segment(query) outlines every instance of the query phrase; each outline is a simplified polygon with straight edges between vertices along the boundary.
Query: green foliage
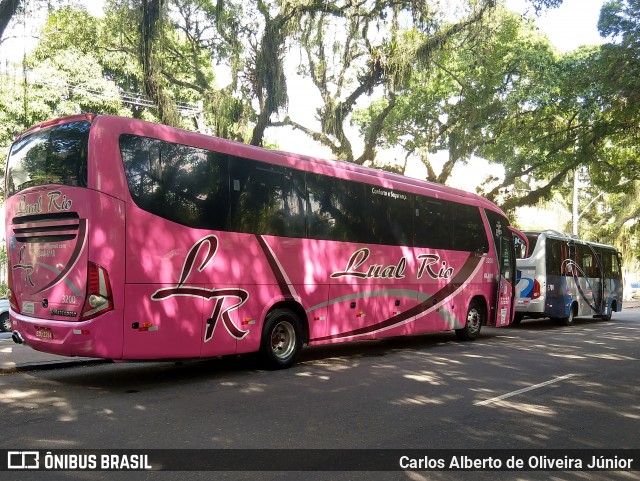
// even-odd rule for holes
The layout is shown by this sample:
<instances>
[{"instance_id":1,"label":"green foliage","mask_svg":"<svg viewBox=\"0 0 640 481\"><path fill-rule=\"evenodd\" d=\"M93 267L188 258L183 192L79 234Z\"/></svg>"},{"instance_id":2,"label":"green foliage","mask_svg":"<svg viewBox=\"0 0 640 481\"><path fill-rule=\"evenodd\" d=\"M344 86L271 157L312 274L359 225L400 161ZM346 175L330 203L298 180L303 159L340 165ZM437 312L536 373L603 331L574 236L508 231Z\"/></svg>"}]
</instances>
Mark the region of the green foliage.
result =
<instances>
[{"instance_id":1,"label":"green foliage","mask_svg":"<svg viewBox=\"0 0 640 481\"><path fill-rule=\"evenodd\" d=\"M482 152L490 158L512 161L516 149L522 157L530 158L532 154L521 151L530 144L521 140L528 130L524 123L533 98L541 93L543 81L548 73L553 71L554 57L548 42L536 33L532 24L509 12L499 10L485 19L482 27L472 33L464 30L451 39L448 47L432 53L429 62L413 70L410 82L396 92L395 107L387 116L377 141L381 148L401 145L407 154L419 156L427 168L430 180L446 183L455 165L466 162L472 154ZM387 99L372 103L365 111L360 111L354 118L364 136L368 134L383 107L389 103ZM441 172L437 173L430 160L430 154L443 150L447 151L449 157ZM415 36L426 38L425 34L414 31L399 36L398 44L415 43ZM510 129L521 135L515 137L506 131ZM504 143L498 148L499 141Z\"/></svg>"}]
</instances>

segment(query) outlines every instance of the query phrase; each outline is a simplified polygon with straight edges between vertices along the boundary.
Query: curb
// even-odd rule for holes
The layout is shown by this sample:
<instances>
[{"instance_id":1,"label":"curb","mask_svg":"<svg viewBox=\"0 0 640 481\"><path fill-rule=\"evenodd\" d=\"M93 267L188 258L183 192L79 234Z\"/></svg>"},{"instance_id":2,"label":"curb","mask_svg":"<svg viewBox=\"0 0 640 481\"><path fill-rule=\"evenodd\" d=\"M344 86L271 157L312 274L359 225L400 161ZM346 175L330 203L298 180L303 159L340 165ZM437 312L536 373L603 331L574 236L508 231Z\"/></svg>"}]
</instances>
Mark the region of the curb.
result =
<instances>
[{"instance_id":1,"label":"curb","mask_svg":"<svg viewBox=\"0 0 640 481\"><path fill-rule=\"evenodd\" d=\"M38 371L42 371L67 368L110 363L113 361L100 359L87 359L85 360L74 360L64 361L66 360L59 361L55 360L49 361L41 361L19 364L7 367L0 367L0 375L12 374L20 372Z\"/></svg>"}]
</instances>

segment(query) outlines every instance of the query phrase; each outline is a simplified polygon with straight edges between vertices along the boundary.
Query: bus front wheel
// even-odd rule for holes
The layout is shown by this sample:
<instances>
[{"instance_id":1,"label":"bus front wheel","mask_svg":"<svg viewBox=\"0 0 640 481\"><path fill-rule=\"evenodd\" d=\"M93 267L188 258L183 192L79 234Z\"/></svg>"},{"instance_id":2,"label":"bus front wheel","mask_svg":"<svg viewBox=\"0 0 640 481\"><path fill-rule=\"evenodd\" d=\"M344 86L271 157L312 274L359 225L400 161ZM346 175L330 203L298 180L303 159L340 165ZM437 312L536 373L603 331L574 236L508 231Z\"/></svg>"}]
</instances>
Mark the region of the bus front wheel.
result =
<instances>
[{"instance_id":1,"label":"bus front wheel","mask_svg":"<svg viewBox=\"0 0 640 481\"><path fill-rule=\"evenodd\" d=\"M575 305L572 305L570 309L567 317L556 319L556 323L563 326L569 326L573 324L574 323L575 311Z\"/></svg>"},{"instance_id":2,"label":"bus front wheel","mask_svg":"<svg viewBox=\"0 0 640 481\"><path fill-rule=\"evenodd\" d=\"M484 322L484 310L481 304L477 300L473 300L470 304L467 313L465 326L463 328L455 330L457 338L463 341L472 341L476 339L480 333L481 327Z\"/></svg>"},{"instance_id":3,"label":"bus front wheel","mask_svg":"<svg viewBox=\"0 0 640 481\"><path fill-rule=\"evenodd\" d=\"M288 309L276 309L268 314L265 321L262 334L260 352L265 363L271 369L282 369L287 368L294 364L302 348L302 332L300 320L295 313Z\"/></svg>"},{"instance_id":4,"label":"bus front wheel","mask_svg":"<svg viewBox=\"0 0 640 481\"><path fill-rule=\"evenodd\" d=\"M516 313L515 312L514 317L511 323L512 326L519 325L521 322L524 316L522 313Z\"/></svg>"}]
</instances>

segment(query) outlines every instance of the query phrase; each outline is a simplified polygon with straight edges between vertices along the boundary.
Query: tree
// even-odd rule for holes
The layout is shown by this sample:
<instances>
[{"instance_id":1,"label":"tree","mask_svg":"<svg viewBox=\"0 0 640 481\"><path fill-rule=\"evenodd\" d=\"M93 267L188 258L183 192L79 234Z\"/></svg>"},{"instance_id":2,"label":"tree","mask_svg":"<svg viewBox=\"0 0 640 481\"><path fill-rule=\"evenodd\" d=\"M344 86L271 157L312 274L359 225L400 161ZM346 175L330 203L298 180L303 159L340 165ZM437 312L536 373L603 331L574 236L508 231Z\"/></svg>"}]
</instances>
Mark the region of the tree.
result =
<instances>
[{"instance_id":1,"label":"tree","mask_svg":"<svg viewBox=\"0 0 640 481\"><path fill-rule=\"evenodd\" d=\"M494 152L484 152L493 159L506 158L507 176L501 186L503 192L518 179L528 175L530 191L525 196L509 191L503 206L508 209L547 198L552 190L569 188L568 178L572 178L575 171L583 167L587 169L590 184L600 192L611 192L614 199L618 193L625 194L640 173L640 153L637 147L640 127L640 97L638 37L640 18L639 1L612 1L603 7L599 24L601 34L619 42L575 51L560 57L547 72L541 95L534 96L528 106L529 116L521 126L505 123L506 140L513 139L510 148L507 142L499 142L491 146ZM627 217L616 215L616 209L605 208L600 214L609 221L617 222ZM489 195L494 197L499 192L495 188ZM525 135L520 135L525 128Z\"/></svg>"},{"instance_id":2,"label":"tree","mask_svg":"<svg viewBox=\"0 0 640 481\"><path fill-rule=\"evenodd\" d=\"M640 213L640 152L639 145L640 131L640 0L618 0L607 2L602 9L598 25L601 35L609 39L608 43L602 46L599 58L599 72L601 80L603 104L602 123L607 130L607 142L598 153L604 161L590 166L591 181L611 193L599 207L602 212L600 216L589 218L587 223L593 236L623 245L624 263L634 272L640 267L640 245L638 241Z\"/></svg>"},{"instance_id":3,"label":"tree","mask_svg":"<svg viewBox=\"0 0 640 481\"><path fill-rule=\"evenodd\" d=\"M98 58L93 55L95 34L100 31L100 22L85 11L65 8L52 13L42 30L42 40L37 48L26 60L25 68L22 74L6 73L3 79L3 88L0 95L0 147L5 152L17 134L35 124L58 116L74 114L81 112L95 112L131 115L121 102L120 92L113 81L109 79Z\"/></svg>"},{"instance_id":4,"label":"tree","mask_svg":"<svg viewBox=\"0 0 640 481\"><path fill-rule=\"evenodd\" d=\"M446 49L450 40L463 32L469 32L481 27L483 19L494 7L494 1L462 2L467 8L466 12L456 23L445 23L443 13L426 2L378 2L362 6L339 16L321 12L309 13L305 20L300 41L307 57L307 65L302 68L318 90L323 104L318 110L319 130L303 125L288 117L275 125L289 125L306 133L315 140L329 147L336 157L362 164L375 159L375 148L385 119L393 109L397 93L410 79L417 64L432 68L431 58L440 51ZM357 105L370 102L373 94L382 95L389 100L389 104L369 111L371 125L360 132L365 136L363 152L357 156L345 131ZM410 27L419 33L410 39L402 32ZM346 32L343 38L333 32ZM409 26L404 26L407 18ZM383 36L378 32L388 32Z\"/></svg>"},{"instance_id":5,"label":"tree","mask_svg":"<svg viewBox=\"0 0 640 481\"><path fill-rule=\"evenodd\" d=\"M139 59L142 66L145 91L157 105L159 118L162 123L176 127L180 125L179 115L174 102L168 95L162 81L161 65L162 59L160 52L162 48L161 43L166 14L164 14L166 0L142 0L141 7L140 37L141 41Z\"/></svg>"},{"instance_id":6,"label":"tree","mask_svg":"<svg viewBox=\"0 0 640 481\"><path fill-rule=\"evenodd\" d=\"M449 46L432 54L430 63L425 66L417 63L410 81L391 99L384 98L372 104L368 109L359 111L355 119L364 134L376 124L375 119L380 118L378 112L395 104L386 117L378 137L378 146L382 148L401 146L406 157L418 156L427 168L428 180L446 184L456 165L464 164L473 155L483 152L502 164L501 156L492 157L489 146L495 144L502 136L511 141L510 134L501 132L506 123L519 116L518 122L522 122L523 108L535 93L532 89L541 89L549 68L555 61L549 41L537 34L532 24L505 10L499 9L485 17L481 27L471 30L462 30L450 39ZM437 151L447 151L448 157L441 171L437 173L430 156ZM398 43L416 42L415 37L423 34L413 31L399 38Z\"/></svg>"},{"instance_id":7,"label":"tree","mask_svg":"<svg viewBox=\"0 0 640 481\"><path fill-rule=\"evenodd\" d=\"M418 63L424 69L434 69L434 57L448 49L455 39L464 35L475 38L485 27L485 21L495 8L495 0L460 0L465 12L457 22L445 22L445 14L428 1L368 0L216 0L107 0L106 17L87 36L75 35L69 23L59 34L84 55L90 55L101 67L104 77L117 85L121 95L144 90L156 104L158 117L164 123L194 128L177 117L177 105L180 101L201 102L204 108L205 128L216 135L263 144L266 128L290 125L331 148L337 157L361 163L374 160L385 118L392 112L398 92L405 88ZM319 129L301 125L287 115L288 95L285 59L296 45L305 53L306 61L300 64L302 72L309 76L320 93L323 103L318 110ZM381 94L388 98L390 103L372 111L369 126L362 130L364 149L357 154L346 134L356 105L366 105ZM219 87L215 73L220 64L232 79L226 86ZM535 9L556 6L561 0L528 0ZM147 107L130 107L133 116L149 115ZM330 38L325 32L348 32L345 39L340 34ZM51 41L49 52L63 42L56 39ZM338 61L338 68L332 69L331 58ZM408 28L417 32L412 36L403 32ZM79 32L87 31L82 25L76 25Z\"/></svg>"}]
</instances>

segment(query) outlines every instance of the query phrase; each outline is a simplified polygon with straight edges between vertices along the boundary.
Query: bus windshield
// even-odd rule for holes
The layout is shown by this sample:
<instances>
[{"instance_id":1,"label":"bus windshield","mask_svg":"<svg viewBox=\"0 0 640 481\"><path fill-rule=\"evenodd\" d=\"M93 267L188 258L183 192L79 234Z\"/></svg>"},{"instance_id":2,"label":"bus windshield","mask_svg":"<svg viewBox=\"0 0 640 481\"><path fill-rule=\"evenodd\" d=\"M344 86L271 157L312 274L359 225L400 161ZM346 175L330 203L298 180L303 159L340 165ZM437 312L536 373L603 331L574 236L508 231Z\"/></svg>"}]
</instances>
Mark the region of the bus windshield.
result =
<instances>
[{"instance_id":1,"label":"bus windshield","mask_svg":"<svg viewBox=\"0 0 640 481\"><path fill-rule=\"evenodd\" d=\"M527 238L529 243L528 250L528 254L531 255L535 249L538 241L539 233L535 233L527 232L525 234ZM524 256L520 258L526 258L526 256Z\"/></svg>"},{"instance_id":2,"label":"bus windshield","mask_svg":"<svg viewBox=\"0 0 640 481\"><path fill-rule=\"evenodd\" d=\"M40 185L53 184L72 186L87 187L87 149L90 126L89 121L77 121L57 125L47 129L37 131L18 140L13 146L10 152L7 164L7 176L6 183L7 195L12 195L26 188Z\"/></svg>"}]
</instances>

